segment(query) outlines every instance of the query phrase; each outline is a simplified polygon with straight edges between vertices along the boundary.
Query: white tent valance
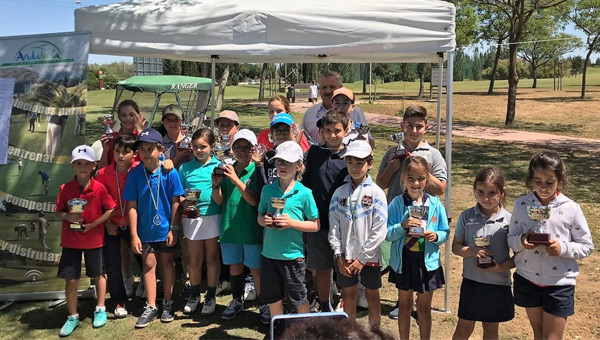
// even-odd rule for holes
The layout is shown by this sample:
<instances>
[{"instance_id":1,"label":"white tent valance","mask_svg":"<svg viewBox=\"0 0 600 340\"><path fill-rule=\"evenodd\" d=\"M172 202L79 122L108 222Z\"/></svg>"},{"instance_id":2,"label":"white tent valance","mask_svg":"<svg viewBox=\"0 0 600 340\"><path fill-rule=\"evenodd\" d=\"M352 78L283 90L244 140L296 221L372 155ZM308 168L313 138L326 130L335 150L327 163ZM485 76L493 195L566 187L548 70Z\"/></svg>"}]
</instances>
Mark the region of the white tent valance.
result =
<instances>
[{"instance_id":1,"label":"white tent valance","mask_svg":"<svg viewBox=\"0 0 600 340\"><path fill-rule=\"evenodd\" d=\"M326 1L306 0L290 2L271 0L182 1L178 0L132 0L132 1L100 6L89 6L75 10L75 31L91 31L90 53L98 54L157 57L205 62L210 62L213 55L219 56L217 62L233 63L252 62L336 62L345 63L368 62L439 62L438 52L446 52L455 50L455 7L450 3L434 0L406 1L392 0L334 0Z\"/></svg>"}]
</instances>

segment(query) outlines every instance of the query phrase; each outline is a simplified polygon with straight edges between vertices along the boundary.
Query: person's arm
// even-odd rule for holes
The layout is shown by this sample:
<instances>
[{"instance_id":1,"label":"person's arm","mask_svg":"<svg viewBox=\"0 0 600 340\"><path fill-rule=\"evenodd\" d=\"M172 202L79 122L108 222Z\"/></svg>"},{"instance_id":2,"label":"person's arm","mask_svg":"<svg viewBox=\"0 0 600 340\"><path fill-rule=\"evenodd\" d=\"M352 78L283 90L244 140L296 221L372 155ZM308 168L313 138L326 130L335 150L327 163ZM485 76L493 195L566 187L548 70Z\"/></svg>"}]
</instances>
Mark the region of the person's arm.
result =
<instances>
[{"instance_id":1,"label":"person's arm","mask_svg":"<svg viewBox=\"0 0 600 340\"><path fill-rule=\"evenodd\" d=\"M243 199L252 206L257 206L259 199L259 195L243 182L240 179L237 175L233 166L231 165L227 165L225 171L225 176L231 180L232 182L238 189L242 195Z\"/></svg>"},{"instance_id":2,"label":"person's arm","mask_svg":"<svg viewBox=\"0 0 600 340\"><path fill-rule=\"evenodd\" d=\"M97 167L100 169L105 167L109 164L110 152L111 154L114 150L114 137L113 135L111 139L105 134L104 133L100 140L102 144L103 148L101 157Z\"/></svg>"},{"instance_id":3,"label":"person's arm","mask_svg":"<svg viewBox=\"0 0 600 340\"><path fill-rule=\"evenodd\" d=\"M527 242L527 237L530 231L525 231L525 225L524 221L528 218L525 207L520 204L523 200L523 198L519 198L515 203L514 209L509 226L509 230L507 236L507 242L509 247L516 253L524 250L525 249L532 249L536 246Z\"/></svg>"},{"instance_id":4,"label":"person's arm","mask_svg":"<svg viewBox=\"0 0 600 340\"><path fill-rule=\"evenodd\" d=\"M114 208L107 210L97 219L91 223L85 224L82 226L84 230L84 233L88 232L96 227L101 224L102 224L110 218L114 211Z\"/></svg>"},{"instance_id":5,"label":"person's arm","mask_svg":"<svg viewBox=\"0 0 600 340\"><path fill-rule=\"evenodd\" d=\"M444 194L446 189L447 175L447 165L439 150L431 147L431 165L430 163L431 172L428 177L428 183L426 189L430 193L437 196Z\"/></svg>"},{"instance_id":6,"label":"person's arm","mask_svg":"<svg viewBox=\"0 0 600 340\"><path fill-rule=\"evenodd\" d=\"M430 193L437 196L444 194L446 189L446 181L442 181L440 180L432 174L430 172L429 176L429 180L428 183L426 187L426 190Z\"/></svg>"},{"instance_id":7,"label":"person's arm","mask_svg":"<svg viewBox=\"0 0 600 340\"><path fill-rule=\"evenodd\" d=\"M550 245L545 248L550 256L558 256L570 259L582 259L589 256L594 249L594 245L592 239L589 227L586 219L579 205L576 205L577 211L574 216L570 230L570 238L566 241L552 239Z\"/></svg>"},{"instance_id":8,"label":"person's arm","mask_svg":"<svg viewBox=\"0 0 600 340\"><path fill-rule=\"evenodd\" d=\"M137 227L137 201L127 201L126 206L127 213L129 220L130 224L131 244L132 251L136 254L141 255L142 251L142 245L141 241L138 236Z\"/></svg>"},{"instance_id":9,"label":"person's arm","mask_svg":"<svg viewBox=\"0 0 600 340\"><path fill-rule=\"evenodd\" d=\"M278 228L282 229L291 228L304 232L317 232L319 229L319 223L318 218L313 220L301 221L293 219L287 214L283 214L282 216L274 219L274 221Z\"/></svg>"},{"instance_id":10,"label":"person's arm","mask_svg":"<svg viewBox=\"0 0 600 340\"><path fill-rule=\"evenodd\" d=\"M341 239L342 241L340 226L340 220L339 215L337 211L337 206L339 203L338 190L336 190L330 202L329 207L329 217L328 215L330 230L329 228L328 239L329 243L333 251L334 255L342 254Z\"/></svg>"},{"instance_id":11,"label":"person's arm","mask_svg":"<svg viewBox=\"0 0 600 340\"><path fill-rule=\"evenodd\" d=\"M170 226L179 225L180 217L180 210L179 208L181 196L172 196L171 199L171 213ZM166 244L169 248L173 246L177 243L177 237L176 232L170 228L167 235Z\"/></svg>"},{"instance_id":12,"label":"person's arm","mask_svg":"<svg viewBox=\"0 0 600 340\"><path fill-rule=\"evenodd\" d=\"M396 172L400 171L402 164L401 159L391 157L392 153L388 150L384 155L381 161L378 175L376 179L376 184L383 190L388 189L390 185L392 178Z\"/></svg>"},{"instance_id":13,"label":"person's arm","mask_svg":"<svg viewBox=\"0 0 600 340\"><path fill-rule=\"evenodd\" d=\"M224 178L220 176L216 176L213 172L211 179L212 177L212 197L215 203L219 205L223 205L224 197L221 188L221 184L223 179Z\"/></svg>"},{"instance_id":14,"label":"person's arm","mask_svg":"<svg viewBox=\"0 0 600 340\"><path fill-rule=\"evenodd\" d=\"M388 208L385 195L382 190L381 192L374 195L373 200L373 209L371 230L367 239L364 243L357 259L363 265L369 262L374 262L380 259L376 256L379 251L381 245L385 240L387 232L387 224L388 218L387 214Z\"/></svg>"}]
</instances>

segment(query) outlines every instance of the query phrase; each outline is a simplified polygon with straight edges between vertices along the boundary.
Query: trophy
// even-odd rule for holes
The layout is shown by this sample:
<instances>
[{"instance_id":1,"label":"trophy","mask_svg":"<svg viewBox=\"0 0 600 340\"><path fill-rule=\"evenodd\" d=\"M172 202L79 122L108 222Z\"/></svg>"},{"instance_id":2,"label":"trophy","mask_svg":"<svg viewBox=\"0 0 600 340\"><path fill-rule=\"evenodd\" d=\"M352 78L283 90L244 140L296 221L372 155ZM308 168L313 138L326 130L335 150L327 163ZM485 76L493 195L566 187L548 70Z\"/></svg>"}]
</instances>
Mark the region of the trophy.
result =
<instances>
[{"instance_id":1,"label":"trophy","mask_svg":"<svg viewBox=\"0 0 600 340\"><path fill-rule=\"evenodd\" d=\"M221 134L218 139L218 143L213 150L216 158L222 162L216 167L215 167L213 172L215 176L219 176L223 177L224 175L226 166L225 161L229 154L231 147L229 144L230 137L229 134Z\"/></svg>"},{"instance_id":2,"label":"trophy","mask_svg":"<svg viewBox=\"0 0 600 340\"><path fill-rule=\"evenodd\" d=\"M483 249L486 249L491 243L492 236L491 235L487 235L485 236L473 236L474 241L476 246ZM490 255L490 257L478 258L477 261L477 266L481 268L493 267L495 265L493 261L493 259Z\"/></svg>"},{"instance_id":3,"label":"trophy","mask_svg":"<svg viewBox=\"0 0 600 340\"><path fill-rule=\"evenodd\" d=\"M404 146L403 142L405 138L404 139L404 134L403 132L399 132L391 136L392 141L398 143L397 149L394 153L392 157L395 158L403 158L407 156L408 156L409 152L408 151Z\"/></svg>"},{"instance_id":4,"label":"trophy","mask_svg":"<svg viewBox=\"0 0 600 340\"><path fill-rule=\"evenodd\" d=\"M539 245L550 245L550 234L544 232L544 228L545 222L549 219L550 215L550 208L546 206L527 206L527 210L529 217L533 220L537 222L537 226L534 232L529 234L527 238L527 241L532 244Z\"/></svg>"},{"instance_id":5,"label":"trophy","mask_svg":"<svg viewBox=\"0 0 600 340\"><path fill-rule=\"evenodd\" d=\"M422 220L423 216L427 215L428 206L409 206L409 216L421 220L421 227L409 227L408 236L421 238L424 237L424 232L426 228L426 221Z\"/></svg>"},{"instance_id":6,"label":"trophy","mask_svg":"<svg viewBox=\"0 0 600 340\"><path fill-rule=\"evenodd\" d=\"M282 216L281 209L283 209L285 206L286 199L282 198L271 198L271 206L276 209L272 217L274 219ZM272 226L277 227L278 227L274 221Z\"/></svg>"},{"instance_id":7,"label":"trophy","mask_svg":"<svg viewBox=\"0 0 600 340\"><path fill-rule=\"evenodd\" d=\"M190 134L191 136L191 126L187 125L185 123L181 125L181 132L183 136L182 140L177 143L177 148L181 151L191 150L191 142L192 140Z\"/></svg>"},{"instance_id":8,"label":"trophy","mask_svg":"<svg viewBox=\"0 0 600 340\"><path fill-rule=\"evenodd\" d=\"M114 123L113 116L111 115L105 115L99 118L99 120L105 128L105 133L109 139L111 139L115 136L113 136L113 131L111 127Z\"/></svg>"},{"instance_id":9,"label":"trophy","mask_svg":"<svg viewBox=\"0 0 600 340\"><path fill-rule=\"evenodd\" d=\"M70 212L79 214L83 213L84 209L87 204L87 200L78 198L73 198L75 199L70 199L68 202ZM83 226L84 222L74 222L70 223L69 228L72 231L77 231L81 232L84 231Z\"/></svg>"},{"instance_id":10,"label":"trophy","mask_svg":"<svg viewBox=\"0 0 600 340\"><path fill-rule=\"evenodd\" d=\"M199 209L195 206L197 202L199 199L201 192L201 190L188 188L189 189L185 189L186 193L185 196L186 200L187 200L193 203L194 204L185 208L184 209L182 215L187 218L197 218L199 215Z\"/></svg>"}]
</instances>

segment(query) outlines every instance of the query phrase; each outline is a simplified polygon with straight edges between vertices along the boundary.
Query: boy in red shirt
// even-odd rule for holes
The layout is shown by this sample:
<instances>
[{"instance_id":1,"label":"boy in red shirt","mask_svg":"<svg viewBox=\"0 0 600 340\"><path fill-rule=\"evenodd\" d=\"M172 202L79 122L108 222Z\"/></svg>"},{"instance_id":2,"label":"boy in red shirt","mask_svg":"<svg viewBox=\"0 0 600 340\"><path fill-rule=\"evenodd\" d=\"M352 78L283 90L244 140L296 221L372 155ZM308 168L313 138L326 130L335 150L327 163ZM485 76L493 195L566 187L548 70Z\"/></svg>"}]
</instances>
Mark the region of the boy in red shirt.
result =
<instances>
[{"instance_id":1,"label":"boy in red shirt","mask_svg":"<svg viewBox=\"0 0 600 340\"><path fill-rule=\"evenodd\" d=\"M91 176L96 166L94 151L88 146L82 145L75 148L72 152L71 166L75 171L75 176L73 180L61 185L55 210L58 217L63 220L61 236L61 242L62 252L58 270L58 277L66 280L65 293L69 315L66 322L60 331L59 336L69 336L79 324L79 316L77 312L77 289L81 273L81 262L82 252L85 258L86 275L94 280L97 296L97 305L94 313L93 328L102 327L106 322L107 316L104 304L106 293L106 279L102 272L102 247L104 243L104 222L108 220L115 208L115 204L104 186ZM76 212L81 206L85 206L83 212Z\"/></svg>"}]
</instances>

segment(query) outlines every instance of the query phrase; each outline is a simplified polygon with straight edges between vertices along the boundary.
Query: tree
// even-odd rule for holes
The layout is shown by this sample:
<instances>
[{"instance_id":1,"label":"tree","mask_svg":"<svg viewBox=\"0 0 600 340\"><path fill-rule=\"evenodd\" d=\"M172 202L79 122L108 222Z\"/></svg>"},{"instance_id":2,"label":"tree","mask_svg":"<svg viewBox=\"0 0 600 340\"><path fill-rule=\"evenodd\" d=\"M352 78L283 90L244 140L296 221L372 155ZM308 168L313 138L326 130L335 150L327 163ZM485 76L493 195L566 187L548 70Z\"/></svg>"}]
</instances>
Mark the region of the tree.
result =
<instances>
[{"instance_id":1,"label":"tree","mask_svg":"<svg viewBox=\"0 0 600 340\"><path fill-rule=\"evenodd\" d=\"M500 58L501 58L503 42L507 39L510 27L508 20L504 12L493 6L480 6L478 9L478 15L480 18L479 39L484 41L488 41L496 44L495 53L495 57L493 62L489 79L490 83L488 89L488 94L492 94L493 92L497 69Z\"/></svg>"},{"instance_id":2,"label":"tree","mask_svg":"<svg viewBox=\"0 0 600 340\"><path fill-rule=\"evenodd\" d=\"M264 101L265 99L264 93L265 87L265 82L268 75L269 68L269 64L267 63L263 63L262 65L262 69L260 79L259 90L258 101Z\"/></svg>"},{"instance_id":3,"label":"tree","mask_svg":"<svg viewBox=\"0 0 600 340\"><path fill-rule=\"evenodd\" d=\"M220 81L216 100L215 107L215 111L221 111L222 109L225 89L228 81L230 68L229 64L224 64L226 65L224 71L223 69L223 74Z\"/></svg>"},{"instance_id":4,"label":"tree","mask_svg":"<svg viewBox=\"0 0 600 340\"><path fill-rule=\"evenodd\" d=\"M600 35L600 0L576 0L573 10L569 16L576 28L584 32L587 36L586 41L587 52L585 60L583 64L581 94L580 98L584 100L586 89L586 74L591 55L595 50L599 49Z\"/></svg>"},{"instance_id":5,"label":"tree","mask_svg":"<svg viewBox=\"0 0 600 340\"><path fill-rule=\"evenodd\" d=\"M580 56L576 56L572 58L570 58L571 64L571 70L570 74L573 76L575 76L583 71L583 58Z\"/></svg>"},{"instance_id":6,"label":"tree","mask_svg":"<svg viewBox=\"0 0 600 340\"><path fill-rule=\"evenodd\" d=\"M480 54L478 49L476 48L473 56L472 73L472 78L475 82L481 79L481 74L483 70L482 63L482 58Z\"/></svg>"},{"instance_id":7,"label":"tree","mask_svg":"<svg viewBox=\"0 0 600 340\"><path fill-rule=\"evenodd\" d=\"M509 32L509 76L508 80L509 86L508 93L507 110L505 122L505 126L512 126L515 120L517 92L517 86L519 79L516 69L518 45L522 40L528 22L535 13L558 6L566 2L568 0L480 0L479 3L486 6L492 6L503 12L506 16L510 25Z\"/></svg>"},{"instance_id":8,"label":"tree","mask_svg":"<svg viewBox=\"0 0 600 340\"><path fill-rule=\"evenodd\" d=\"M166 75L181 75L181 61L177 60L165 59L163 59L163 74Z\"/></svg>"}]
</instances>

